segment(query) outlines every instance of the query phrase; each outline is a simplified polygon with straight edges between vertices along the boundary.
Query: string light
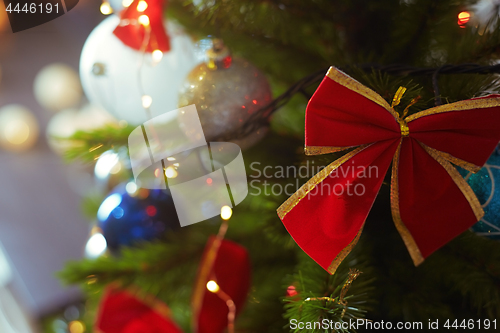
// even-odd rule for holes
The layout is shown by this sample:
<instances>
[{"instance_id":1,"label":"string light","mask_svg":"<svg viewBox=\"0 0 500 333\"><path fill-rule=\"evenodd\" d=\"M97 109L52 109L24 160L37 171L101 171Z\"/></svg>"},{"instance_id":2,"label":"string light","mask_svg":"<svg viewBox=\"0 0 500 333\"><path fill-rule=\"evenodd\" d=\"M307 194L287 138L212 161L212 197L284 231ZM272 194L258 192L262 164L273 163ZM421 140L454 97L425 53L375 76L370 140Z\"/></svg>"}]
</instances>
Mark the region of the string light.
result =
<instances>
[{"instance_id":1,"label":"string light","mask_svg":"<svg viewBox=\"0 0 500 333\"><path fill-rule=\"evenodd\" d=\"M469 21L471 17L471 15L469 12L463 11L458 14L458 24L461 28L465 28L465 26Z\"/></svg>"},{"instance_id":2,"label":"string light","mask_svg":"<svg viewBox=\"0 0 500 333\"><path fill-rule=\"evenodd\" d=\"M152 54L153 61L158 62L160 62L161 61L163 56L163 52L160 50L157 49L153 51Z\"/></svg>"},{"instance_id":3,"label":"string light","mask_svg":"<svg viewBox=\"0 0 500 333\"><path fill-rule=\"evenodd\" d=\"M225 302L229 310L227 318L228 318L228 333L234 333L234 322L236 314L236 307L234 302L228 294L221 290L218 284L213 280L207 281L206 287L209 291L215 294L222 300Z\"/></svg>"},{"instance_id":4,"label":"string light","mask_svg":"<svg viewBox=\"0 0 500 333\"><path fill-rule=\"evenodd\" d=\"M220 288L216 282L212 280L211 280L207 282L206 286L209 291L213 293L217 293L220 289Z\"/></svg>"},{"instance_id":5,"label":"string light","mask_svg":"<svg viewBox=\"0 0 500 333\"><path fill-rule=\"evenodd\" d=\"M150 22L149 17L146 15L141 15L140 17L139 15L138 21L141 25L145 26L149 26Z\"/></svg>"},{"instance_id":6,"label":"string light","mask_svg":"<svg viewBox=\"0 0 500 333\"><path fill-rule=\"evenodd\" d=\"M142 104L143 108L149 108L151 106L152 102L152 97L148 95L143 95L142 98Z\"/></svg>"},{"instance_id":7,"label":"string light","mask_svg":"<svg viewBox=\"0 0 500 333\"><path fill-rule=\"evenodd\" d=\"M170 166L166 168L165 173L166 177L169 178L176 178L178 174L174 167Z\"/></svg>"},{"instance_id":8,"label":"string light","mask_svg":"<svg viewBox=\"0 0 500 333\"><path fill-rule=\"evenodd\" d=\"M140 1L139 2L137 6L137 11L140 12L144 12L148 7L148 5L146 1L142 0Z\"/></svg>"},{"instance_id":9,"label":"string light","mask_svg":"<svg viewBox=\"0 0 500 333\"><path fill-rule=\"evenodd\" d=\"M231 218L232 214L232 209L228 206L226 205L221 208L221 218L224 220L229 220Z\"/></svg>"},{"instance_id":10,"label":"string light","mask_svg":"<svg viewBox=\"0 0 500 333\"><path fill-rule=\"evenodd\" d=\"M113 13L113 10L109 2L107 1L105 1L101 4L100 9L100 10L103 15L109 15Z\"/></svg>"}]
</instances>

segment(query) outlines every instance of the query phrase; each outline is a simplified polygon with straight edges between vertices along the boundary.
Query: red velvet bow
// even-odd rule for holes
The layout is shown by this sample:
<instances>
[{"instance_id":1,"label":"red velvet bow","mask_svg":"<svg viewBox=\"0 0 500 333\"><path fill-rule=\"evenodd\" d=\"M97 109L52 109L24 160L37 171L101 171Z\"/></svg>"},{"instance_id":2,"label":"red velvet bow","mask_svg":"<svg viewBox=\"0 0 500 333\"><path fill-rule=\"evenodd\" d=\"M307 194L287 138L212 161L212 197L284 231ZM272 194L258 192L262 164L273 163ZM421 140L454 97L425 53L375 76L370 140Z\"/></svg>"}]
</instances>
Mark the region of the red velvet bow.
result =
<instances>
[{"instance_id":1,"label":"red velvet bow","mask_svg":"<svg viewBox=\"0 0 500 333\"><path fill-rule=\"evenodd\" d=\"M425 258L478 221L484 214L479 202L469 186L451 163L476 173L486 161L500 140L500 95L495 95L438 106L403 118L379 95L332 66L307 106L306 121L305 152L309 155L325 154L351 148L356 148L329 165L306 183L278 209L278 213L288 231L300 247L321 266L333 274L342 260L346 257L357 242L368 214L392 160L391 207L394 222L407 247L415 265L422 263Z\"/></svg>"},{"instance_id":2,"label":"red velvet bow","mask_svg":"<svg viewBox=\"0 0 500 333\"><path fill-rule=\"evenodd\" d=\"M103 333L183 333L178 327L169 317L169 309L165 304L155 299L151 296L144 298L139 298L135 296L136 291L117 289L110 286L106 291L101 303L99 312L96 323L96 332Z\"/></svg>"},{"instance_id":3,"label":"red velvet bow","mask_svg":"<svg viewBox=\"0 0 500 333\"><path fill-rule=\"evenodd\" d=\"M212 236L207 243L199 269L198 275L193 294L192 306L194 315L194 331L198 333L222 333L228 326L228 316L229 310L228 305L225 299L231 299L235 306L236 314L240 312L246 300L250 287L250 263L247 250L239 244ZM207 290L207 282L214 279L220 288L219 293L214 293Z\"/></svg>"},{"instance_id":4,"label":"red velvet bow","mask_svg":"<svg viewBox=\"0 0 500 333\"><path fill-rule=\"evenodd\" d=\"M135 0L129 7L124 9L120 15L121 20L119 26L115 28L114 33L124 44L136 50L141 50L144 48L145 52L151 53L155 50L159 50L167 53L170 49L170 42L163 23L163 13L166 0ZM144 25L139 22L139 16L146 15L149 20L149 25ZM147 3L147 8L140 12L138 9L139 2L143 2Z\"/></svg>"}]
</instances>

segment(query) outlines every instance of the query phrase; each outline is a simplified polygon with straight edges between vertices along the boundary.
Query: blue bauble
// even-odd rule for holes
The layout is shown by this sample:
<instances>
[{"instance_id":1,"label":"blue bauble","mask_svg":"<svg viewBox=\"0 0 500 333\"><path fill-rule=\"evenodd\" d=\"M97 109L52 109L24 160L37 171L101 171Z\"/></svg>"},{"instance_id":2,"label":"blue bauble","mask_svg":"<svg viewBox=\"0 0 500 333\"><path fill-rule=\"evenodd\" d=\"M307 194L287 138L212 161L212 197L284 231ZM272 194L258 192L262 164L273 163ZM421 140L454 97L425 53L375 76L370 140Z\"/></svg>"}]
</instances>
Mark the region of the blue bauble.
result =
<instances>
[{"instance_id":1,"label":"blue bauble","mask_svg":"<svg viewBox=\"0 0 500 333\"><path fill-rule=\"evenodd\" d=\"M484 210L485 214L481 220L472 227L473 231L480 235L487 236L493 239L500 239L500 152L498 146L480 171L474 174L464 170L460 170L476 195Z\"/></svg>"},{"instance_id":2,"label":"blue bauble","mask_svg":"<svg viewBox=\"0 0 500 333\"><path fill-rule=\"evenodd\" d=\"M160 238L168 232L178 230L180 226L173 200L169 190L151 190L139 188L132 182L126 184L122 184L116 187L110 195L104 200L99 208L97 215L98 223L107 242L107 246L112 252L117 250L122 246L130 246L140 241L149 241Z\"/></svg>"}]
</instances>

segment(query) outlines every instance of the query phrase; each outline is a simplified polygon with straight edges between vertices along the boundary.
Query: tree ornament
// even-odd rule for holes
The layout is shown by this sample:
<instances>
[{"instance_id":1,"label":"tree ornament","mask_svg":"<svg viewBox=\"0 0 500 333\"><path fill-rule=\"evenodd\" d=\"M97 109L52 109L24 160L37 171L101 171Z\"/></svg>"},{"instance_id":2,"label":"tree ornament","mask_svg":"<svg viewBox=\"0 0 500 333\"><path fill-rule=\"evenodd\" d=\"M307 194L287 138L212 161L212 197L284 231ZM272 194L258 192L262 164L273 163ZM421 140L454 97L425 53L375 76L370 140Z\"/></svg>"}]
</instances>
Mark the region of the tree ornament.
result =
<instances>
[{"instance_id":1,"label":"tree ornament","mask_svg":"<svg viewBox=\"0 0 500 333\"><path fill-rule=\"evenodd\" d=\"M182 333L180 329L170 318L170 309L162 302L151 295L146 295L139 290L130 288L125 290L111 286L106 289L104 296L101 301L95 325L97 333Z\"/></svg>"},{"instance_id":2,"label":"tree ornament","mask_svg":"<svg viewBox=\"0 0 500 333\"><path fill-rule=\"evenodd\" d=\"M41 106L48 110L55 111L59 111L77 106L82 97L82 89L78 75L72 68L64 64L56 63L45 67L36 75L34 82L34 94L36 99Z\"/></svg>"},{"instance_id":3,"label":"tree ornament","mask_svg":"<svg viewBox=\"0 0 500 333\"><path fill-rule=\"evenodd\" d=\"M197 65L188 75L180 91L179 106L181 107L193 104L197 106L200 120L207 142L222 136L229 136L236 131L257 111L271 102L272 94L267 79L261 71L244 59L233 57L227 47L219 40L214 40L213 47L207 51L208 61ZM248 140L248 146L252 145L265 135L265 130L261 129L250 135L239 142L243 144ZM180 125L184 127L184 118L179 114Z\"/></svg>"},{"instance_id":4,"label":"tree ornament","mask_svg":"<svg viewBox=\"0 0 500 333\"><path fill-rule=\"evenodd\" d=\"M167 232L171 232L180 228L175 207L171 196L169 190L150 190L139 188L134 182L131 182L118 186L101 204L97 213L98 225L101 228L109 249L116 252L123 246L130 246L140 241L148 241L160 238Z\"/></svg>"},{"instance_id":5,"label":"tree ornament","mask_svg":"<svg viewBox=\"0 0 500 333\"><path fill-rule=\"evenodd\" d=\"M163 21L164 6L167 0L134 0L129 7L123 10L120 15L120 24L114 29L113 33L126 45L136 50L151 53L156 50L167 53L170 49L170 42Z\"/></svg>"},{"instance_id":6,"label":"tree ornament","mask_svg":"<svg viewBox=\"0 0 500 333\"><path fill-rule=\"evenodd\" d=\"M139 125L153 117L164 114L169 111L176 110L178 102L178 90L186 76L196 63L194 44L191 39L180 26L168 20L165 25L168 29L170 37L170 50L164 52L158 49L150 53L140 51L126 45L113 33L118 26L122 24L119 17L112 15L105 19L92 31L84 45L80 60L80 75L84 92L91 103L101 106L120 120L125 120L132 125ZM144 109L142 100L145 95L149 96L151 102L148 108L150 117ZM171 112L170 120L176 117L175 112Z\"/></svg>"},{"instance_id":7,"label":"tree ornament","mask_svg":"<svg viewBox=\"0 0 500 333\"><path fill-rule=\"evenodd\" d=\"M195 332L200 333L222 333L227 327L229 332L234 332L234 318L241 311L250 288L250 264L247 249L233 242L212 236L208 241L201 262L194 290L192 303Z\"/></svg>"},{"instance_id":8,"label":"tree ornament","mask_svg":"<svg viewBox=\"0 0 500 333\"><path fill-rule=\"evenodd\" d=\"M11 151L18 152L28 150L36 143L39 133L38 122L30 110L23 106L15 104L11 104L0 108L0 147Z\"/></svg>"},{"instance_id":9,"label":"tree ornament","mask_svg":"<svg viewBox=\"0 0 500 333\"><path fill-rule=\"evenodd\" d=\"M305 184L278 209L278 213L288 231L301 248L332 275L340 263L357 243L366 219L388 169L392 161L391 205L394 222L406 245L415 264L419 265L428 256L481 219L485 213L473 191L451 163L458 165L470 171L478 172L500 140L500 95L492 95L439 106L408 116L398 114L393 108L399 104L405 89L400 87L390 106L381 96L332 66L307 106L305 152L309 155L316 155L356 148L322 170Z\"/></svg>"},{"instance_id":10,"label":"tree ornament","mask_svg":"<svg viewBox=\"0 0 500 333\"><path fill-rule=\"evenodd\" d=\"M489 237L493 239L500 239L500 184L495 181L500 180L500 152L498 146L480 171L475 174L470 172L465 171L465 178L475 193L484 210L485 214L476 224L471 227L473 231L480 235Z\"/></svg>"}]
</instances>

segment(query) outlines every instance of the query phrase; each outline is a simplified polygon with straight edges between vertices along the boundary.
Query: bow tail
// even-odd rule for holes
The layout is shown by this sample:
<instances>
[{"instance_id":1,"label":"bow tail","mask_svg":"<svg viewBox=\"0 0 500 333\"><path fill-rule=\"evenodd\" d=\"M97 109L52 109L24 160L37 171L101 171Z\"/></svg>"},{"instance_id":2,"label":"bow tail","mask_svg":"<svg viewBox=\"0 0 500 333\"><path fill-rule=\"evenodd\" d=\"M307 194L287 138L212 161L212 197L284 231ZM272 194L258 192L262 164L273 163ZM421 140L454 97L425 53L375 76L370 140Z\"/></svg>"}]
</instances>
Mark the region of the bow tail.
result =
<instances>
[{"instance_id":1,"label":"bow tail","mask_svg":"<svg viewBox=\"0 0 500 333\"><path fill-rule=\"evenodd\" d=\"M451 163L438 151L431 149L412 138L404 138L399 146L394 157L391 186L391 205L394 222L406 245L415 265L422 263L425 258L476 223L484 214L480 204L470 187ZM400 191L406 195L399 197Z\"/></svg>"},{"instance_id":2,"label":"bow tail","mask_svg":"<svg viewBox=\"0 0 500 333\"><path fill-rule=\"evenodd\" d=\"M360 146L329 165L308 181L278 209L278 213L284 225L297 244L317 263L331 274L335 272L339 264L350 252L359 239L365 220L373 204L399 143L399 140L388 140L368 145Z\"/></svg>"}]
</instances>

